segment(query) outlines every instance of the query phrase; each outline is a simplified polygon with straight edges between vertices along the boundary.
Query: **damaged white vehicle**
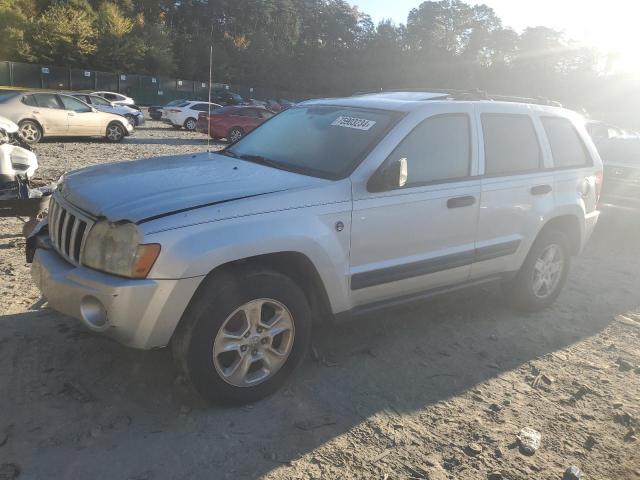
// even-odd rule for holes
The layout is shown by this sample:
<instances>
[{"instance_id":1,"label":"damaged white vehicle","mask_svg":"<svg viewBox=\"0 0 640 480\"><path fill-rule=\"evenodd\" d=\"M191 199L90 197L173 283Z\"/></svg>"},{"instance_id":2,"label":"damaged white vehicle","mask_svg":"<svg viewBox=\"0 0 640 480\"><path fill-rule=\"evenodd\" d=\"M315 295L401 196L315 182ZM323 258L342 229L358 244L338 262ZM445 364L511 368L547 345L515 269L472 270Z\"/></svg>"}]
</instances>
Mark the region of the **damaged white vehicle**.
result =
<instances>
[{"instance_id":1,"label":"damaged white vehicle","mask_svg":"<svg viewBox=\"0 0 640 480\"><path fill-rule=\"evenodd\" d=\"M305 102L279 114L222 152L159 158L91 167L67 174L54 195L48 218L26 242L33 277L51 307L131 347L150 349L170 345L193 385L208 399L235 402L252 402L278 389L302 360L311 339L312 323L357 315L488 282L501 282L511 302L530 310L541 309L556 300L567 277L571 258L582 250L598 219L597 203L602 181L602 162L578 114L550 106L492 101L457 101L453 96L426 92L398 92Z\"/></svg>"}]
</instances>

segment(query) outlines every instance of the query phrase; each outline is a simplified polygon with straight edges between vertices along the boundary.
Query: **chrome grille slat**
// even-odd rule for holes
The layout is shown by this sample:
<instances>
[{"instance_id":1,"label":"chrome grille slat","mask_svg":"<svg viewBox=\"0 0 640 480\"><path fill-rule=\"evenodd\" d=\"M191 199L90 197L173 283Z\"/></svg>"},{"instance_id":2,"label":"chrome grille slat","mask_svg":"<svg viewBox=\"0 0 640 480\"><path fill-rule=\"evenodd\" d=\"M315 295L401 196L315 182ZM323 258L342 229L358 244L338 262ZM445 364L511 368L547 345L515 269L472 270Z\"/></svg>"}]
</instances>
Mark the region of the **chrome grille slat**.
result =
<instances>
[{"instance_id":1,"label":"chrome grille slat","mask_svg":"<svg viewBox=\"0 0 640 480\"><path fill-rule=\"evenodd\" d=\"M68 244L69 224L72 220L73 217L67 213L65 215L61 230L61 238L59 244L60 250L61 248L62 253L68 256L68 251L65 246Z\"/></svg>"},{"instance_id":2,"label":"chrome grille slat","mask_svg":"<svg viewBox=\"0 0 640 480\"><path fill-rule=\"evenodd\" d=\"M71 238L70 242L69 253L68 251L69 256L77 262L80 261L78 260L80 259L75 257L75 247L77 240L77 238L76 238L80 224L82 221L78 219L75 219L73 227L71 231Z\"/></svg>"},{"instance_id":3,"label":"chrome grille slat","mask_svg":"<svg viewBox=\"0 0 640 480\"><path fill-rule=\"evenodd\" d=\"M51 242L54 248L64 259L73 264L79 265L88 234L94 223L93 219L78 211L74 207L67 204L60 198L58 194L55 194L51 200L49 210L49 234Z\"/></svg>"}]
</instances>

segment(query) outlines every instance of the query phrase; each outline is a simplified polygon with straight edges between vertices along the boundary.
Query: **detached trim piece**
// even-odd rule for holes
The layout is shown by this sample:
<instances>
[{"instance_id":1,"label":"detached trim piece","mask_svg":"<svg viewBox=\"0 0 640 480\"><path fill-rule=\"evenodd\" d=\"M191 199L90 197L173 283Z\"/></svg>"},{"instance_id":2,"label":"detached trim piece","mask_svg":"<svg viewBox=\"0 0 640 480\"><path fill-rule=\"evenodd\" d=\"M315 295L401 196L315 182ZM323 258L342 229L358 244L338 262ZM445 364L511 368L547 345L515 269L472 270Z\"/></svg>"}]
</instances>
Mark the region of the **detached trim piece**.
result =
<instances>
[{"instance_id":1,"label":"detached trim piece","mask_svg":"<svg viewBox=\"0 0 640 480\"><path fill-rule=\"evenodd\" d=\"M432 259L366 272L358 273L351 276L351 290L356 290L416 277L469 265L476 262L480 262L514 254L520 246L521 240L517 240L443 256Z\"/></svg>"}]
</instances>

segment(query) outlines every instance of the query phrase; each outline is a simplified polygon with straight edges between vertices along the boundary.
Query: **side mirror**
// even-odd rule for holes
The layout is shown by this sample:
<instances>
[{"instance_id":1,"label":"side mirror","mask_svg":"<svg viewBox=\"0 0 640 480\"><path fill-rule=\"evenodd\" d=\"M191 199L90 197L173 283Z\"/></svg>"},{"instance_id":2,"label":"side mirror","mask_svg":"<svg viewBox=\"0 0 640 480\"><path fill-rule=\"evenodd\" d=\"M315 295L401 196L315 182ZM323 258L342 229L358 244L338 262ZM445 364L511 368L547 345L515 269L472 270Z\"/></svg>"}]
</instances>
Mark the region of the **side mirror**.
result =
<instances>
[{"instance_id":1,"label":"side mirror","mask_svg":"<svg viewBox=\"0 0 640 480\"><path fill-rule=\"evenodd\" d=\"M382 191L400 188L406 185L408 175L407 158L401 158L388 163L372 177L369 187L369 190L374 191Z\"/></svg>"}]
</instances>

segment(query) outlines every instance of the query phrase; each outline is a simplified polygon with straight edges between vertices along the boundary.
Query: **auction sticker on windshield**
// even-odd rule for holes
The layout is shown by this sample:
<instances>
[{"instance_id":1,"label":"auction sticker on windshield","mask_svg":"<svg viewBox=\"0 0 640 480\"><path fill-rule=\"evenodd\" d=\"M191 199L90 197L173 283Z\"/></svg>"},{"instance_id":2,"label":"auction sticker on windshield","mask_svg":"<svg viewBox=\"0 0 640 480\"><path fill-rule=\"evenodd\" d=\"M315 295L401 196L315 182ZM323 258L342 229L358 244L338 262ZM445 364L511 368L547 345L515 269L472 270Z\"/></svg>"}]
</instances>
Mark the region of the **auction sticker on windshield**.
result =
<instances>
[{"instance_id":1,"label":"auction sticker on windshield","mask_svg":"<svg viewBox=\"0 0 640 480\"><path fill-rule=\"evenodd\" d=\"M372 128L376 123L375 121L354 117L346 116L340 116L330 125L337 126L346 128L350 128L367 131Z\"/></svg>"}]
</instances>

